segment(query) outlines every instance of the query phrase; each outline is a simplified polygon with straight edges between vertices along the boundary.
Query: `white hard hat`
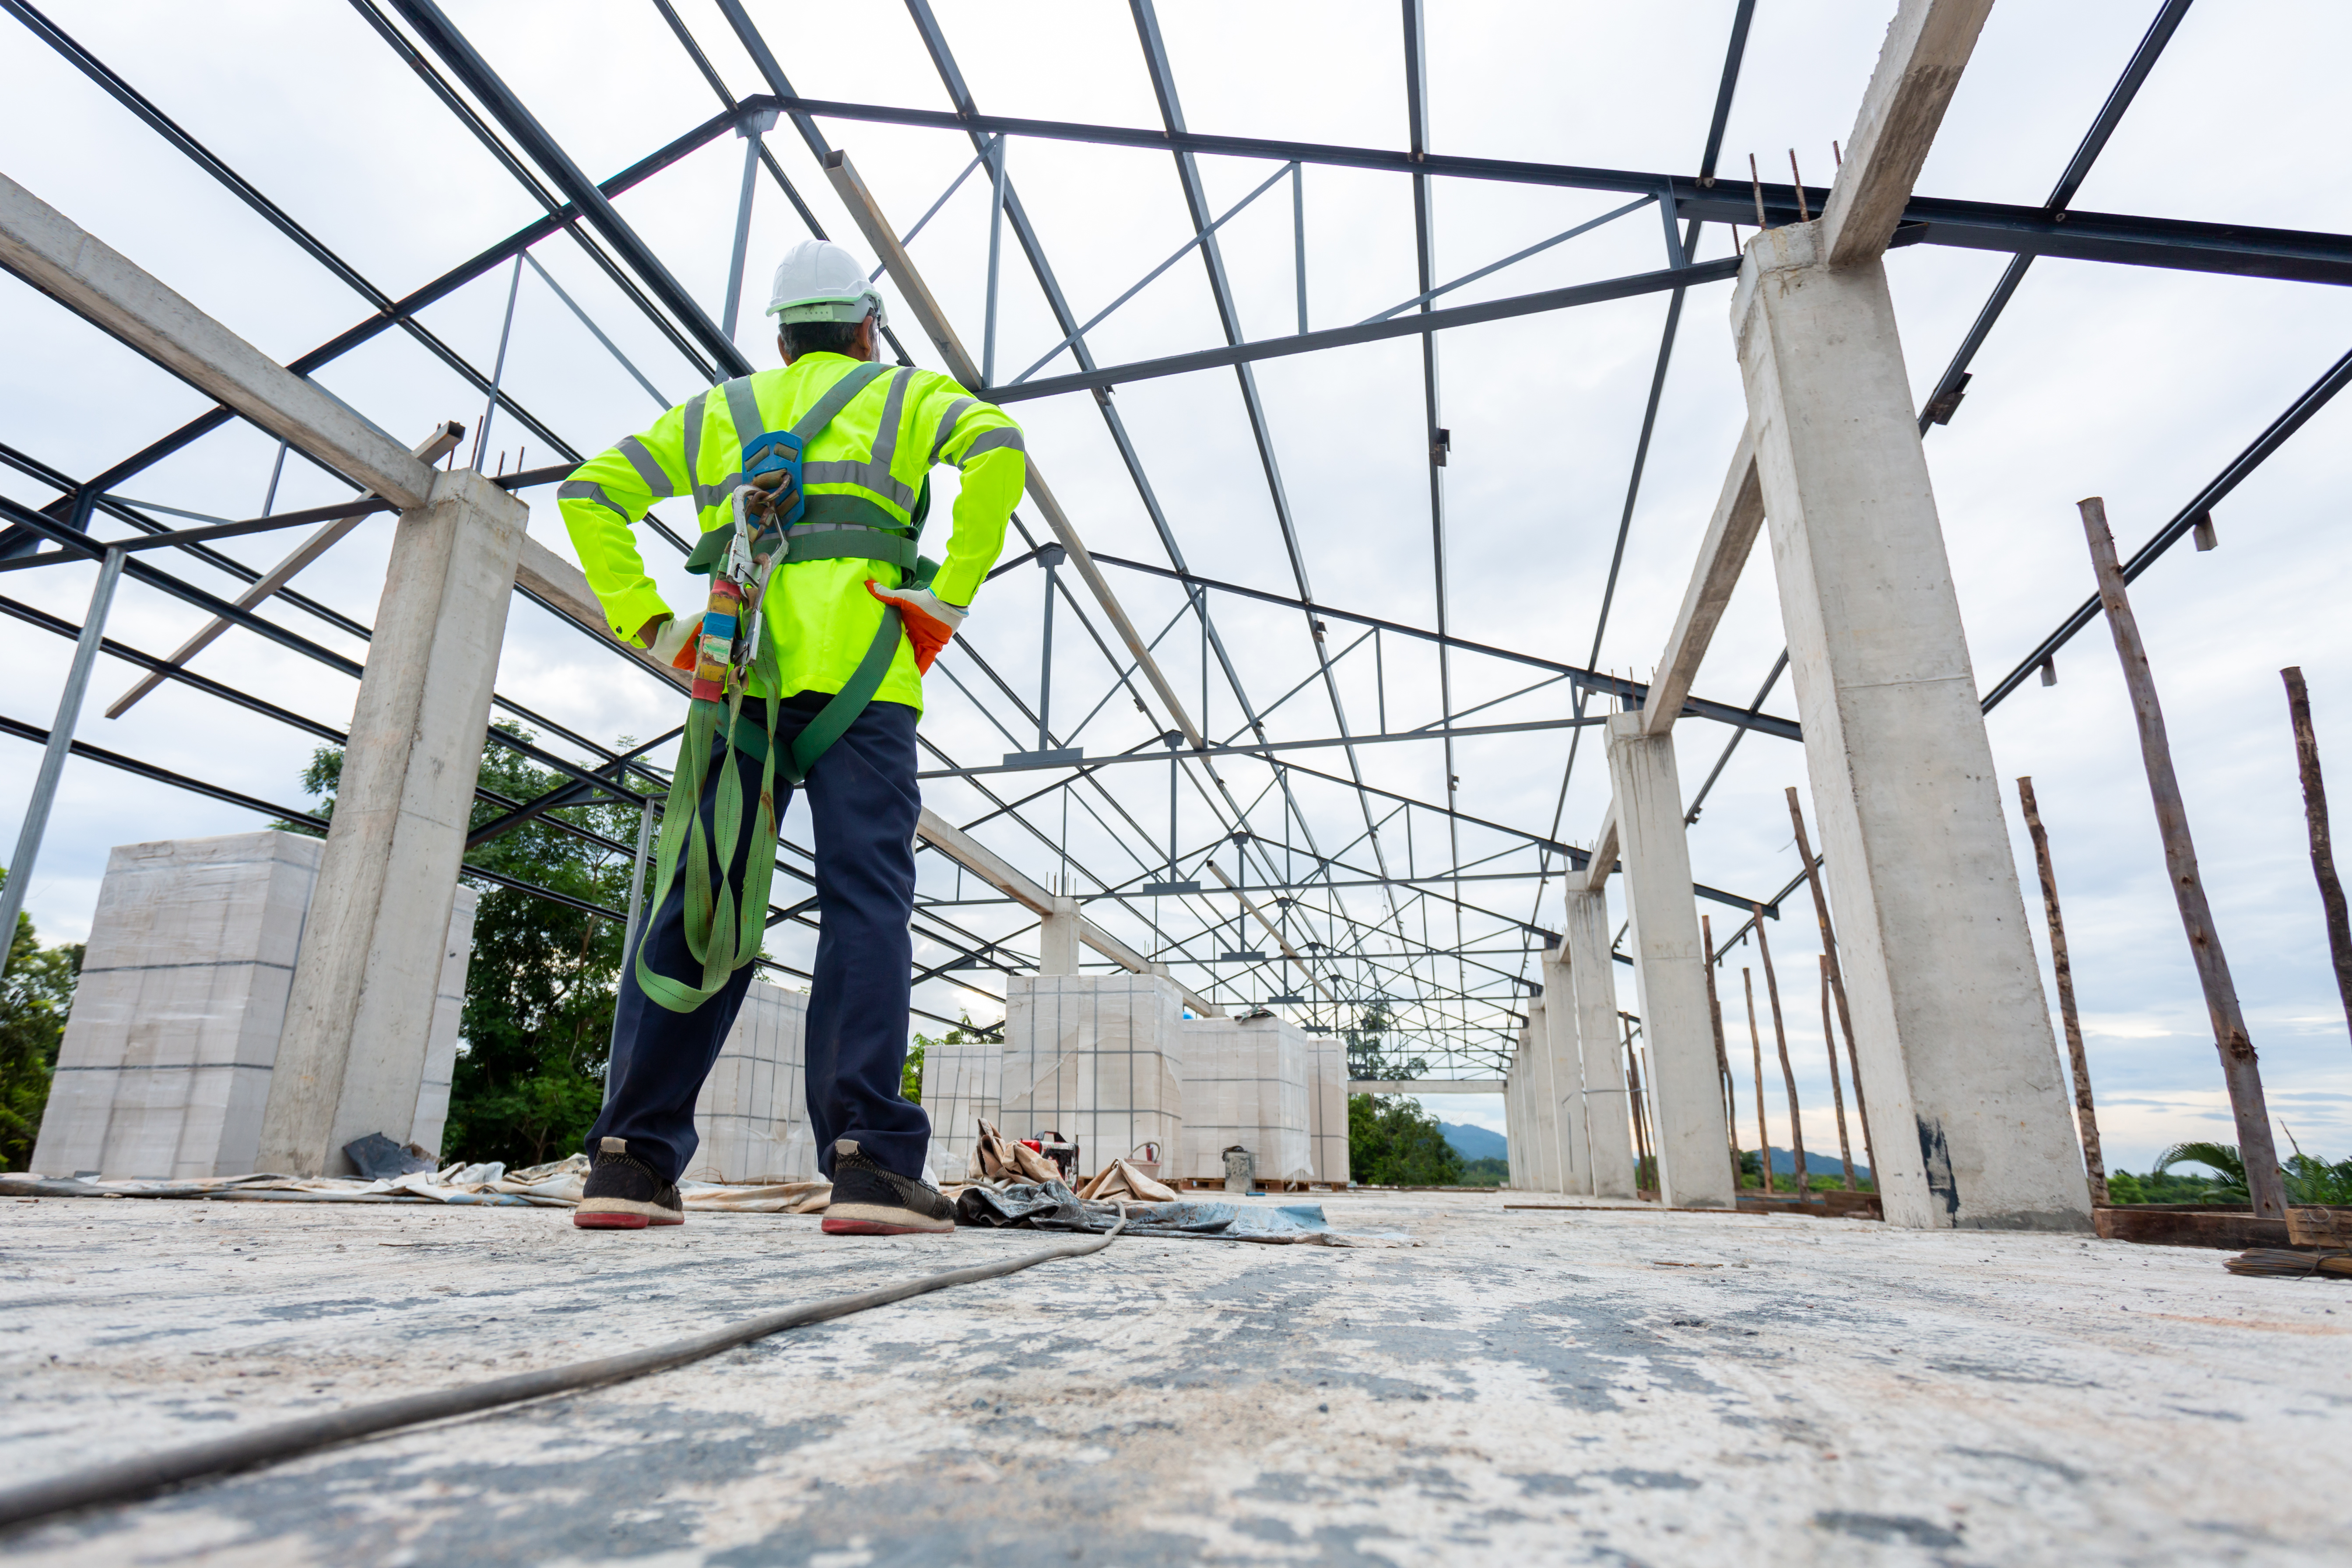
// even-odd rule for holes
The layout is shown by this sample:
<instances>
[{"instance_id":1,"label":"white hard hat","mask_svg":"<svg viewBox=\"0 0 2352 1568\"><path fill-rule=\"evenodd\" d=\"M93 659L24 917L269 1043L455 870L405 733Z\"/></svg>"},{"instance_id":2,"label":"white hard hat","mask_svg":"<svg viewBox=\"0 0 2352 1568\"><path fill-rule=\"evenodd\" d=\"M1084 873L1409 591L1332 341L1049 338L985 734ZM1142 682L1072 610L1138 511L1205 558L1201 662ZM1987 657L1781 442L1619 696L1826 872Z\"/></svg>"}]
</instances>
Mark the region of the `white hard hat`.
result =
<instances>
[{"instance_id":1,"label":"white hard hat","mask_svg":"<svg viewBox=\"0 0 2352 1568\"><path fill-rule=\"evenodd\" d=\"M865 268L852 253L839 245L814 239L802 242L789 252L776 269L767 314L783 322L832 321L854 324L873 315L877 330L887 324L882 297L868 279Z\"/></svg>"}]
</instances>

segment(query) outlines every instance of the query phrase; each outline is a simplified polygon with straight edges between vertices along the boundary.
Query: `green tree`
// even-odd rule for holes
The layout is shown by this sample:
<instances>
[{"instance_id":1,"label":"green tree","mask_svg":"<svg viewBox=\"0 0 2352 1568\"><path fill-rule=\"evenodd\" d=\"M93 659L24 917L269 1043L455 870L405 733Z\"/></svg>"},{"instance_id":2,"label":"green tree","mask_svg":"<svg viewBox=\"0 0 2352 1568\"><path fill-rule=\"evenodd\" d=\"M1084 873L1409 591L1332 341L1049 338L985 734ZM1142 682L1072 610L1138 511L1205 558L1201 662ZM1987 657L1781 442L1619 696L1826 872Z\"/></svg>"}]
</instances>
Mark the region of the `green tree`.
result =
<instances>
[{"instance_id":1,"label":"green tree","mask_svg":"<svg viewBox=\"0 0 2352 1568\"><path fill-rule=\"evenodd\" d=\"M1428 1072L1425 1058L1392 1056L1388 1047L1388 1037L1394 1029L1393 1016L1385 998L1377 998L1369 1005L1358 1009L1353 1023L1340 1030L1345 1042L1349 1078L1360 1081L1388 1081L1416 1079Z\"/></svg>"},{"instance_id":2,"label":"green tree","mask_svg":"<svg viewBox=\"0 0 2352 1568\"><path fill-rule=\"evenodd\" d=\"M961 1016L961 1022L942 1036L935 1037L915 1032L902 1070L902 1096L909 1103L919 1104L924 1065L928 1049L939 1046L960 1046L982 1041L984 1037L967 1014Z\"/></svg>"},{"instance_id":3,"label":"green tree","mask_svg":"<svg viewBox=\"0 0 2352 1568\"><path fill-rule=\"evenodd\" d=\"M2169 1167L2177 1163L2203 1164L2220 1175L2186 1197L2121 1196L2110 1180L2110 1197L2116 1202L2150 1202L2208 1201L2220 1205L2242 1205L2250 1203L2243 1162L2237 1145L2201 1141L2176 1144L2161 1153L2150 1177L2136 1179L2131 1186L2143 1194L2153 1182L2169 1176ZM2281 1173L2289 1202L2299 1204L2352 1204L2352 1159L2332 1163L2305 1153L2289 1132L2294 1153L2281 1164Z\"/></svg>"},{"instance_id":4,"label":"green tree","mask_svg":"<svg viewBox=\"0 0 2352 1568\"><path fill-rule=\"evenodd\" d=\"M625 932L618 923L554 901L467 876L480 893L448 1117L439 1154L446 1161L502 1160L517 1167L562 1156L579 1144L600 1109ZM625 909L637 819L636 808L622 804L561 808L549 814L631 847L612 850L536 820L469 851L467 863L609 909ZM536 799L568 781L495 742L486 747L478 777L481 786L517 802ZM318 815L331 817L343 759L339 749L320 748L302 777L306 791L323 799ZM477 799L470 825L478 828L511 808ZM499 726L528 742L536 737L509 722Z\"/></svg>"},{"instance_id":5,"label":"green tree","mask_svg":"<svg viewBox=\"0 0 2352 1568\"><path fill-rule=\"evenodd\" d=\"M20 911L8 952L5 976L0 976L0 1170L23 1171L29 1167L85 949L79 943L40 946L32 919ZM5 886L6 871L0 868L0 886Z\"/></svg>"},{"instance_id":6,"label":"green tree","mask_svg":"<svg viewBox=\"0 0 2352 1568\"><path fill-rule=\"evenodd\" d=\"M1351 1176L1357 1182L1374 1185L1431 1186L1461 1184L1465 1177L1461 1160L1445 1140L1436 1117L1408 1098L1360 1095L1349 1097L1349 1156Z\"/></svg>"},{"instance_id":7,"label":"green tree","mask_svg":"<svg viewBox=\"0 0 2352 1568\"><path fill-rule=\"evenodd\" d=\"M1476 1186L1500 1186L1507 1181L1508 1172L1507 1161L1501 1158L1485 1157L1463 1163L1462 1178L1463 1184Z\"/></svg>"}]
</instances>

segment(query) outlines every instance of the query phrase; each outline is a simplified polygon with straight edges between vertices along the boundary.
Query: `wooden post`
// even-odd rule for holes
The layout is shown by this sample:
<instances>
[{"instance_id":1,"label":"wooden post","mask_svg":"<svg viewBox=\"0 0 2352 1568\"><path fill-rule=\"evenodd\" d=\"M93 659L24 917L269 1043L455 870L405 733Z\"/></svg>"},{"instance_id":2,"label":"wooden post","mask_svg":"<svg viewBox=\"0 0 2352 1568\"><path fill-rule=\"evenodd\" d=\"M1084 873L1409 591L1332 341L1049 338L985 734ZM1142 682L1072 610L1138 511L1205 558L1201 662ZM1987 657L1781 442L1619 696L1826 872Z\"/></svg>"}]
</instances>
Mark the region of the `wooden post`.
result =
<instances>
[{"instance_id":1,"label":"wooden post","mask_svg":"<svg viewBox=\"0 0 2352 1568\"><path fill-rule=\"evenodd\" d=\"M1873 1164L1874 1187L1877 1166L1866 1098L1832 922L1818 859L1812 855L1795 786L1785 789L1797 846L1807 877L1819 926L1832 993L1855 1088L1856 1110L1862 1122L1866 1161Z\"/></svg>"},{"instance_id":2,"label":"wooden post","mask_svg":"<svg viewBox=\"0 0 2352 1568\"><path fill-rule=\"evenodd\" d=\"M2080 1026L2069 955L2053 867L2030 776L2020 776L2017 782L2021 806L2035 851L2043 897L2062 1017L2074 1086L2077 1121L2093 1204L2105 1206L2110 1203L2084 1045Z\"/></svg>"},{"instance_id":3,"label":"wooden post","mask_svg":"<svg viewBox=\"0 0 2352 1568\"><path fill-rule=\"evenodd\" d=\"M1752 906L1759 958L1767 979L1769 1002L1775 1026L1777 1052L1783 1074L1790 1111L1795 1191L1801 1202L1806 1201L1809 1176L1801 1129L1800 1104L1788 1050L1783 1016L1764 926L1764 911L1759 904Z\"/></svg>"},{"instance_id":4,"label":"wooden post","mask_svg":"<svg viewBox=\"0 0 2352 1568\"><path fill-rule=\"evenodd\" d=\"M1754 1065L1755 1102L1759 1141L1759 1157L1761 1189L1768 1195L1773 1191L1770 1163L1770 1149L1764 1109L1760 1038L1754 1002L1751 972L1744 966L1742 972Z\"/></svg>"},{"instance_id":5,"label":"wooden post","mask_svg":"<svg viewBox=\"0 0 2352 1568\"><path fill-rule=\"evenodd\" d=\"M2347 918L2347 900L2334 863L2326 803L2319 757L2305 685L2299 667L2288 667L2281 672L2286 687L2305 804L2312 861L2325 910L2331 956L2348 1025L2352 1026L2352 918Z\"/></svg>"},{"instance_id":6,"label":"wooden post","mask_svg":"<svg viewBox=\"0 0 2352 1568\"><path fill-rule=\"evenodd\" d=\"M1736 1111L1732 1076L1728 1064L1726 1039L1715 977L1716 957L1709 918L1703 913L1700 918L1708 1009L1723 1096L1734 1192L1736 1196L1738 1172L1735 1119Z\"/></svg>"},{"instance_id":7,"label":"wooden post","mask_svg":"<svg viewBox=\"0 0 2352 1568\"><path fill-rule=\"evenodd\" d=\"M1644 1113L1643 1091L1637 1054L1632 1041L1630 1020L1625 1020L1623 1043L1628 1068L1628 1093L1636 1152L1636 1170L1635 1189L1637 1200L1643 1190L1640 1180L1643 1165L1651 1165L1652 1191L1659 1191L1660 1177L1654 1164Z\"/></svg>"},{"instance_id":8,"label":"wooden post","mask_svg":"<svg viewBox=\"0 0 2352 1568\"><path fill-rule=\"evenodd\" d=\"M1845 1187L1850 1192L1857 1189L1844 1110L1832 1013L1832 999L1828 957L1820 954L1822 1016Z\"/></svg>"},{"instance_id":9,"label":"wooden post","mask_svg":"<svg viewBox=\"0 0 2352 1568\"><path fill-rule=\"evenodd\" d=\"M2149 661L2132 611L2100 497L2078 502L2103 604L2130 694L2168 872L2208 1009L2232 1109L2253 1212L2260 1218L2284 1218L2284 1194L2258 1064L2201 880Z\"/></svg>"}]
</instances>

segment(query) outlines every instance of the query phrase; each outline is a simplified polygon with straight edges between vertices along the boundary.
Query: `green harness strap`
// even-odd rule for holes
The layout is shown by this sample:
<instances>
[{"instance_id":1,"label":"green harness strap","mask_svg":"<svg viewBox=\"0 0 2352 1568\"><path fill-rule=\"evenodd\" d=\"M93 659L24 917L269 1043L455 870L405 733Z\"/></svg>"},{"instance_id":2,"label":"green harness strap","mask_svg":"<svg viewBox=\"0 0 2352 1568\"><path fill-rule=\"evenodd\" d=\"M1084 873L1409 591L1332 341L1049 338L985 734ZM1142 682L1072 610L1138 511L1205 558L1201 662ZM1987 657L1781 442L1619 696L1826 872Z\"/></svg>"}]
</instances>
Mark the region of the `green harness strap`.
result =
<instances>
[{"instance_id":1,"label":"green harness strap","mask_svg":"<svg viewBox=\"0 0 2352 1568\"><path fill-rule=\"evenodd\" d=\"M752 650L752 671L771 690L765 729L746 728L741 721L742 686L733 681L725 702L692 700L658 840L656 885L649 910L659 910L683 870L688 951L702 970L698 986L656 973L645 960L646 920L633 960L635 976L647 999L672 1012L691 1013L724 988L734 971L756 958L763 939L777 833L774 784L779 772L796 787L871 701L895 658L904 628L898 610L886 606L877 634L849 679L794 740L780 766L775 732L782 675L764 635ZM916 551L929 500L927 479L907 526L865 498L834 495L806 497L802 521L787 530L784 552L774 564L828 559L870 559L896 565L919 587L929 585L940 566ZM745 879L739 897L730 897L729 869L744 826L741 794L731 787L719 790L715 823L702 821L701 800L714 758L730 771L738 751L761 763L761 780ZM886 366L867 363L845 375L792 429L803 450ZM726 561L731 529L706 531L687 563L690 571L715 574ZM746 378L724 388L730 408L756 411Z\"/></svg>"}]
</instances>

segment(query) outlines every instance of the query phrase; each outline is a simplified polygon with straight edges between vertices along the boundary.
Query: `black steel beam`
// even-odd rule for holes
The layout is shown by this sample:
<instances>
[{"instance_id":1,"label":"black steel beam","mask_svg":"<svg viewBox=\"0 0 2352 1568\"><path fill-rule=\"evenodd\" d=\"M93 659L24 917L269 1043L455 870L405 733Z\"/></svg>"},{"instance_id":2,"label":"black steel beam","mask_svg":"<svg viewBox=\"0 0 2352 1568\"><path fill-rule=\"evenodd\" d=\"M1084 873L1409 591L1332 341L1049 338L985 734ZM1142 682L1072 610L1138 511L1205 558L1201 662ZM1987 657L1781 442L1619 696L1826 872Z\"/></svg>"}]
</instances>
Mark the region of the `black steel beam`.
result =
<instances>
[{"instance_id":1,"label":"black steel beam","mask_svg":"<svg viewBox=\"0 0 2352 1568\"><path fill-rule=\"evenodd\" d=\"M1318 603L1310 604L1265 591L1097 552L1092 558L1101 563L1291 608L1311 609L1314 614L1517 663L1566 676L1582 688L1625 699L1637 708L1646 701L1649 685L1529 655ZM1802 740L1801 729L1796 721L1709 700L1692 698L1686 700L1682 713L1792 740Z\"/></svg>"},{"instance_id":2,"label":"black steel beam","mask_svg":"<svg viewBox=\"0 0 2352 1568\"><path fill-rule=\"evenodd\" d=\"M1185 750L1177 754L1185 759L1259 758L1274 752L1410 742L1439 741L1564 729L1605 722L1603 715L1486 725L1439 728L1394 733L1330 737L1301 741L1244 743ZM1166 750L1132 750L1127 752L1083 757L1082 763L1057 765L1091 769L1123 763L1163 764L1169 760ZM1003 773L1045 771L1036 763L1014 763L928 770L919 773L919 779L968 777Z\"/></svg>"},{"instance_id":3,"label":"black steel beam","mask_svg":"<svg viewBox=\"0 0 2352 1568\"><path fill-rule=\"evenodd\" d=\"M1691 287L1736 278L1740 263L1733 258L1360 323L1346 327L1283 335L976 391L983 397L1000 404L1014 402L1398 338L1422 336L1443 330Z\"/></svg>"},{"instance_id":4,"label":"black steel beam","mask_svg":"<svg viewBox=\"0 0 2352 1568\"><path fill-rule=\"evenodd\" d=\"M373 315L287 364L289 371L308 376L503 263L579 218L576 207L568 205L518 230L497 244L394 302L389 310ZM91 478L82 488L104 493L238 416L225 405L217 405ZM618 195L731 130L737 116L723 113L711 118L598 186L605 195ZM15 530L0 531L0 556L29 550L32 543ZM70 501L68 497L47 509L53 517L64 518Z\"/></svg>"},{"instance_id":5,"label":"black steel beam","mask_svg":"<svg viewBox=\"0 0 2352 1568\"><path fill-rule=\"evenodd\" d=\"M1415 174L1637 194L1672 192L1678 218L1755 225L1754 198L1748 183L1643 172L1435 153L1415 160L1411 152L878 106L796 97L745 100L745 108L770 107L817 117L1246 158L1304 163ZM1922 226L1916 240L1931 244L2305 281L2352 284L2352 236L2096 213L2047 214L2042 208L1914 196L1902 222ZM1796 221L1799 205L1791 184L1767 183L1761 186L1769 224ZM1807 209L1817 213L1827 189L1808 186Z\"/></svg>"},{"instance_id":6,"label":"black steel beam","mask_svg":"<svg viewBox=\"0 0 2352 1568\"><path fill-rule=\"evenodd\" d=\"M395 9L532 161L539 165L663 305L730 376L748 375L753 367L672 275L647 245L618 214L597 185L572 161L432 0L390 0Z\"/></svg>"},{"instance_id":7,"label":"black steel beam","mask_svg":"<svg viewBox=\"0 0 2352 1568\"><path fill-rule=\"evenodd\" d=\"M2069 205L2189 9L2191 0L2166 0L2044 204L2045 212L2060 213ZM1931 423L1948 422L1967 383L1969 366L2014 293L2034 258L2029 252L2013 258L1921 410L1917 419L1923 436Z\"/></svg>"},{"instance_id":8,"label":"black steel beam","mask_svg":"<svg viewBox=\"0 0 2352 1568\"><path fill-rule=\"evenodd\" d=\"M2314 416L2352 380L2352 352L2347 352L2149 540L2132 554L2122 567L2125 582L2133 582ZM2100 614L2100 601L2095 595L2087 599L1983 697L1980 706L1988 713Z\"/></svg>"}]
</instances>

